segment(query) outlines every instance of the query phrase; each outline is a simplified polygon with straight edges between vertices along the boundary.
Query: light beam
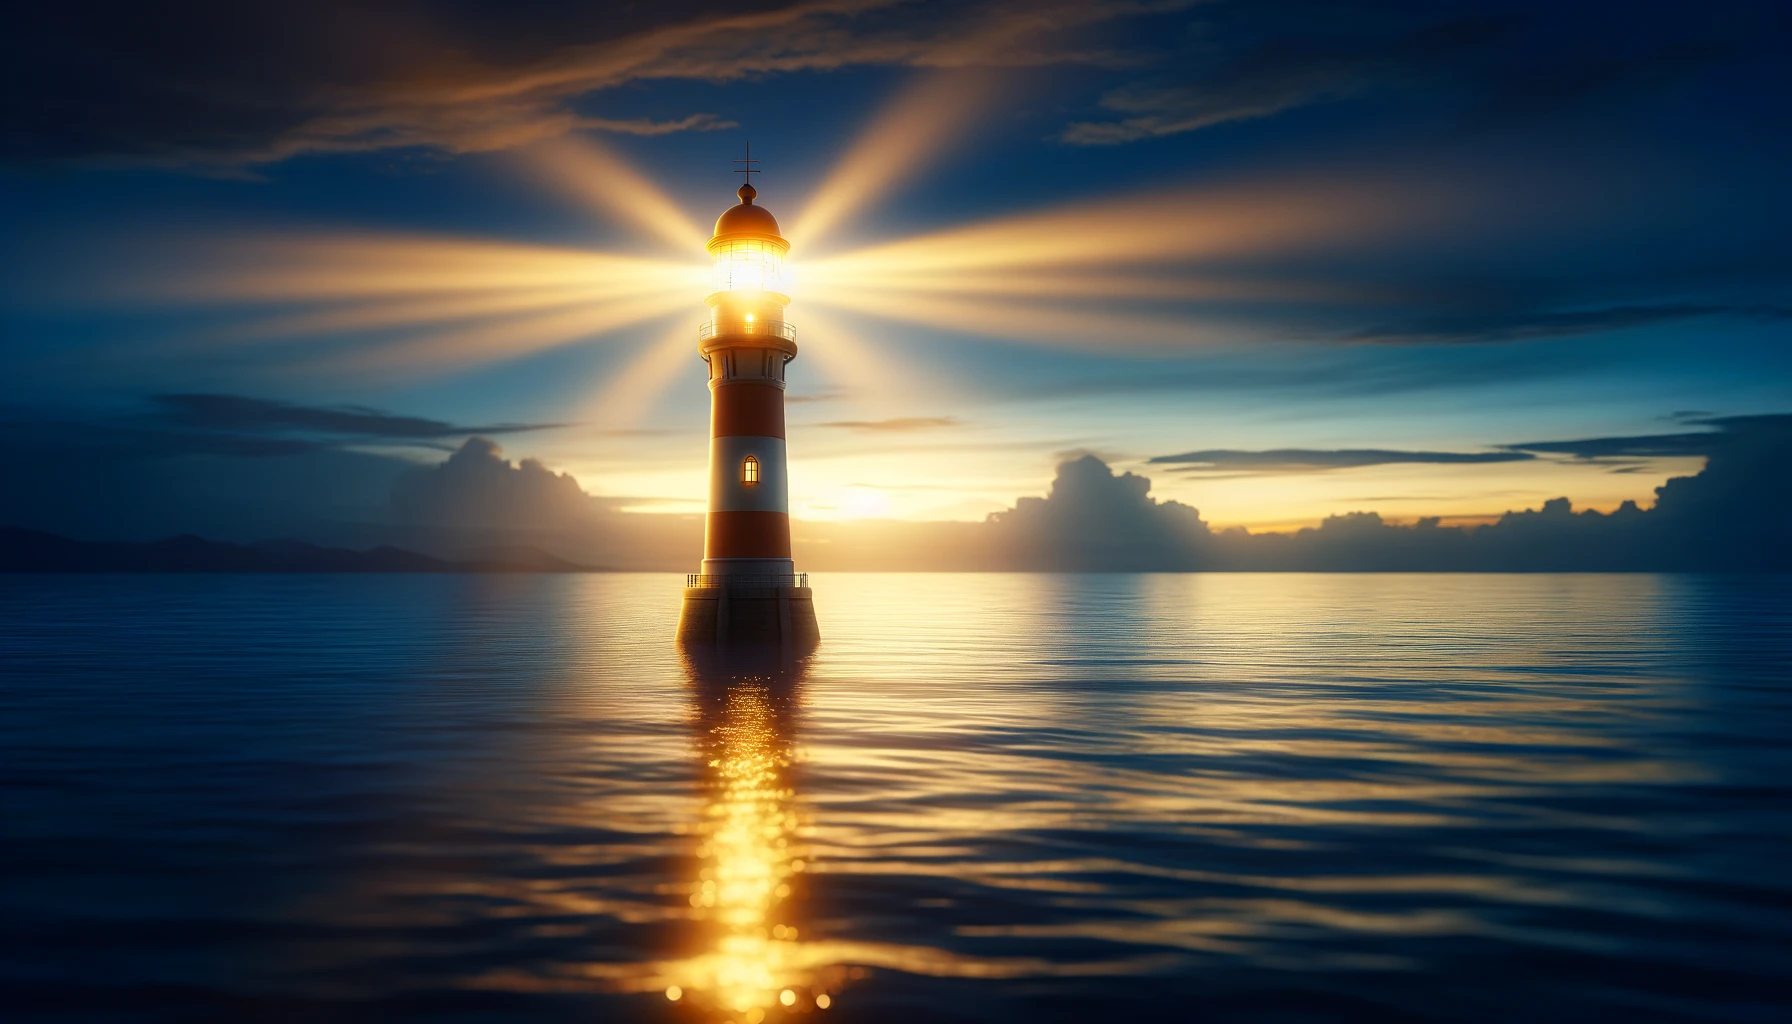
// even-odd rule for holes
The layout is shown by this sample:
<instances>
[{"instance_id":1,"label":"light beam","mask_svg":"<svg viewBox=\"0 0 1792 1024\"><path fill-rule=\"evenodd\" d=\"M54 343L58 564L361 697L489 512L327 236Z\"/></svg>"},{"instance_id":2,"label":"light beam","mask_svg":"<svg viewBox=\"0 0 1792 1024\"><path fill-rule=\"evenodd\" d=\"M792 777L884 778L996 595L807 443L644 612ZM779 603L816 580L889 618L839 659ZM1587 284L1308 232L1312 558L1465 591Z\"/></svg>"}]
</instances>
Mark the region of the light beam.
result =
<instances>
[{"instance_id":1,"label":"light beam","mask_svg":"<svg viewBox=\"0 0 1792 1024\"><path fill-rule=\"evenodd\" d=\"M890 192L897 181L910 176L925 163L938 157L990 108L998 90L990 74L967 71L941 71L920 79L889 104L838 163L794 222L789 235L793 244L813 251L833 229L869 209L874 199Z\"/></svg>"}]
</instances>

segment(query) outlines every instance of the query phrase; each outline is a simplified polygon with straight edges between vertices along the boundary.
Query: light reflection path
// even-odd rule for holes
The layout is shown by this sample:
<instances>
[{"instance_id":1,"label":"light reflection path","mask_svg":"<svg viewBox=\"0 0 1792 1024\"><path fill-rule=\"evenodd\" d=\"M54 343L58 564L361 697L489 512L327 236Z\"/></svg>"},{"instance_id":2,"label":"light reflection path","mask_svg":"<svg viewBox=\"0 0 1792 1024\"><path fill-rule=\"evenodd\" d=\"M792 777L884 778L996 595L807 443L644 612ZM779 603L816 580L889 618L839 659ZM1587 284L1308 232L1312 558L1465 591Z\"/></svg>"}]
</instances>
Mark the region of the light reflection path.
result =
<instances>
[{"instance_id":1,"label":"light reflection path","mask_svg":"<svg viewBox=\"0 0 1792 1024\"><path fill-rule=\"evenodd\" d=\"M703 758L704 811L699 827L701 869L689 888L688 902L707 933L705 950L687 959L656 965L668 999L688 1002L699 1012L751 1024L828 1007L848 972L826 961L826 949L804 944L799 901L792 899L807 867L800 841L801 814L794 784L795 726L802 670L743 671L691 661L689 667L699 757Z\"/></svg>"}]
</instances>

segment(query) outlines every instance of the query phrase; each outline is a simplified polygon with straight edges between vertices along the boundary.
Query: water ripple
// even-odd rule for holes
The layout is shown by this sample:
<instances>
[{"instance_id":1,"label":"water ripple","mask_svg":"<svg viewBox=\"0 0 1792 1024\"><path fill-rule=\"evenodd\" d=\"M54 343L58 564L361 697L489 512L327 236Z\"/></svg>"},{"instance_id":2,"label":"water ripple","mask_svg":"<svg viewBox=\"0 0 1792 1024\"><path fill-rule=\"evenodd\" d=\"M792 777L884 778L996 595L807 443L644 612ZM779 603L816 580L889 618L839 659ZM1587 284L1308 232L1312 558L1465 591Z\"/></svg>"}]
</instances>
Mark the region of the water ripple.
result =
<instances>
[{"instance_id":1,"label":"water ripple","mask_svg":"<svg viewBox=\"0 0 1792 1024\"><path fill-rule=\"evenodd\" d=\"M1 911L26 942L0 966L11 1010L26 1016L152 1019L423 1019L934 1020L1235 1019L1782 1019L1792 1001L1792 877L1780 866L1792 835L1792 581L1776 577L1287 575L1209 576L817 576L824 646L794 673L727 672L685 661L670 644L678 580L659 577L12 577L0 579L0 784L5 802Z\"/></svg>"}]
</instances>

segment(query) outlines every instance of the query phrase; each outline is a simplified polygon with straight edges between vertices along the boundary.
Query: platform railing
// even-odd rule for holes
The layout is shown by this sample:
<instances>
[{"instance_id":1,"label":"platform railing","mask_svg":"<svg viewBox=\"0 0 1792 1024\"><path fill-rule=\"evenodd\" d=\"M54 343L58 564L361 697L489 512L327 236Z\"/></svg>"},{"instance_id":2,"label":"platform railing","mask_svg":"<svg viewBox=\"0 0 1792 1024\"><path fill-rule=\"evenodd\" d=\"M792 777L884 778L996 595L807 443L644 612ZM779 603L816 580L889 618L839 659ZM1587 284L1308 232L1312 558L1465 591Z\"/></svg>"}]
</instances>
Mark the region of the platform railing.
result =
<instances>
[{"instance_id":1,"label":"platform railing","mask_svg":"<svg viewBox=\"0 0 1792 1024\"><path fill-rule=\"evenodd\" d=\"M794 342L796 332L793 324L780 320L747 320L743 318L716 318L702 324L698 331L699 341L706 341L719 336L766 336Z\"/></svg>"},{"instance_id":2,"label":"platform railing","mask_svg":"<svg viewBox=\"0 0 1792 1024\"><path fill-rule=\"evenodd\" d=\"M808 573L803 573L789 574L686 574L686 588L707 588L728 585L792 587L808 588Z\"/></svg>"}]
</instances>

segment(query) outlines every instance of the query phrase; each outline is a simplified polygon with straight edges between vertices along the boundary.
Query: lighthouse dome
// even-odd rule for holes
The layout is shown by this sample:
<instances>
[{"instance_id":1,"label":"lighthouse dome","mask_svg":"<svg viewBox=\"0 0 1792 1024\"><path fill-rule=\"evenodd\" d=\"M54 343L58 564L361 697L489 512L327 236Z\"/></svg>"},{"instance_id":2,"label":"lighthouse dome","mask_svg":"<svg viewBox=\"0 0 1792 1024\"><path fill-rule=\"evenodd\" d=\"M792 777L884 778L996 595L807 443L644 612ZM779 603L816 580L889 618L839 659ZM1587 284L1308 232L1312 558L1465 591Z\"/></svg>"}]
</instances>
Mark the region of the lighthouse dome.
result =
<instances>
[{"instance_id":1,"label":"lighthouse dome","mask_svg":"<svg viewBox=\"0 0 1792 1024\"><path fill-rule=\"evenodd\" d=\"M769 210L752 204L757 192L750 186L742 186L738 193L741 203L726 210L716 221L714 232L714 241L726 238L756 238L783 242L777 222Z\"/></svg>"}]
</instances>

